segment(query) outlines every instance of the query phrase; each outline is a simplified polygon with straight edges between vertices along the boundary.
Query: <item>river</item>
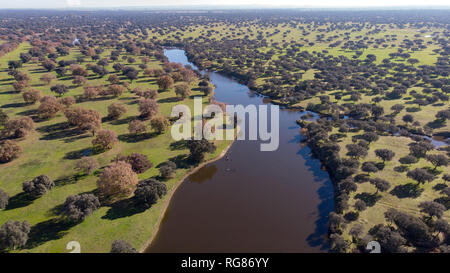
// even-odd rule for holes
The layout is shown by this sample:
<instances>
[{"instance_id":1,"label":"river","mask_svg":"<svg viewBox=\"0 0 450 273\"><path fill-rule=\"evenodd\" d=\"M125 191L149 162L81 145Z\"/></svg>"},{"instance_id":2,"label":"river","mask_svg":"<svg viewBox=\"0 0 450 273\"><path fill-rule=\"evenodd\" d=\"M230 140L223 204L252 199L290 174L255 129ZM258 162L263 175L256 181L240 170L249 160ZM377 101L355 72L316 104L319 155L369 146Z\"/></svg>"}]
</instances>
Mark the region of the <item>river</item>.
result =
<instances>
[{"instance_id":1,"label":"river","mask_svg":"<svg viewBox=\"0 0 450 273\"><path fill-rule=\"evenodd\" d=\"M300 142L302 138L299 132L300 127L294 122L303 114L292 110L280 110L280 144L278 150L271 152L260 152L260 141L235 141L225 157L207 165L188 177L178 188L172 197L157 234L146 252L194 252L326 252L329 248L326 238L327 230L327 216L333 209L333 187L327 172L321 169L320 161L311 157L309 148ZM256 105L266 104L262 97L253 93L245 86L230 78L215 72L209 72L211 81L215 86L215 100L229 104ZM187 58L182 49L166 49L165 54L169 61L194 66Z\"/></svg>"}]
</instances>

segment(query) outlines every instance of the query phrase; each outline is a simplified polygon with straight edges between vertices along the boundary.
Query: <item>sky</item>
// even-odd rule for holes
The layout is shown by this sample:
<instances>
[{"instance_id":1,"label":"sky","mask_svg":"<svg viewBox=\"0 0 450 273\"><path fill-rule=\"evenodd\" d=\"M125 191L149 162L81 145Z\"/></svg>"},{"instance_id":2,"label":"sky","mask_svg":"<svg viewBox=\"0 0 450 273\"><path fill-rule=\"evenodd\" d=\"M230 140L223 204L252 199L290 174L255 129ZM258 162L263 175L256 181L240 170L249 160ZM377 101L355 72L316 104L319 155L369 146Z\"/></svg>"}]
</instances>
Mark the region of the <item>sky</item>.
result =
<instances>
[{"instance_id":1,"label":"sky","mask_svg":"<svg viewBox=\"0 0 450 273\"><path fill-rule=\"evenodd\" d=\"M370 1L352 0L316 0L312 1L298 0L207 0L117 0L15 0L11 1L5 0L0 0L0 9L19 8L102 8L130 7L155 6L210 6L214 5L221 6L246 6L293 7L386 7L409 6L449 6L449 0L374 0Z\"/></svg>"}]
</instances>

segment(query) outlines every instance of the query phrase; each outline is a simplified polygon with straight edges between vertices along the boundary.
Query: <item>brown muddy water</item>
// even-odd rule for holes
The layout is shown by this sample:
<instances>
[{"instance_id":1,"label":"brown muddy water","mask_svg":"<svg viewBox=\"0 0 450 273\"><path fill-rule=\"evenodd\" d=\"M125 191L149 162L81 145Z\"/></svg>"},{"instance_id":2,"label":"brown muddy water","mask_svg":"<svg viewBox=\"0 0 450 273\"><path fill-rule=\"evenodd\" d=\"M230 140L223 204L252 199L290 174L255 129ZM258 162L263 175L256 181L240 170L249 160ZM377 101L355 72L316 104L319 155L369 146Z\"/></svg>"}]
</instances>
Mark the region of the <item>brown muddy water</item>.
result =
<instances>
[{"instance_id":1,"label":"brown muddy water","mask_svg":"<svg viewBox=\"0 0 450 273\"><path fill-rule=\"evenodd\" d=\"M203 167L183 181L174 194L164 216L158 232L152 243L145 251L149 253L200 252L325 252L329 249L326 241L327 225L327 216L333 209L333 189L328 174L322 170L320 162L310 156L310 149L300 143L302 137L295 122L303 114L296 111L280 110L280 141L278 150L271 152L260 152L260 141L236 140L224 157ZM210 75L212 83L216 86L215 93L216 100L229 104L256 105L264 104L262 97L251 93L247 87L234 80L212 71ZM166 49L165 54L171 62L194 65L188 62L183 50L177 49Z\"/></svg>"}]
</instances>

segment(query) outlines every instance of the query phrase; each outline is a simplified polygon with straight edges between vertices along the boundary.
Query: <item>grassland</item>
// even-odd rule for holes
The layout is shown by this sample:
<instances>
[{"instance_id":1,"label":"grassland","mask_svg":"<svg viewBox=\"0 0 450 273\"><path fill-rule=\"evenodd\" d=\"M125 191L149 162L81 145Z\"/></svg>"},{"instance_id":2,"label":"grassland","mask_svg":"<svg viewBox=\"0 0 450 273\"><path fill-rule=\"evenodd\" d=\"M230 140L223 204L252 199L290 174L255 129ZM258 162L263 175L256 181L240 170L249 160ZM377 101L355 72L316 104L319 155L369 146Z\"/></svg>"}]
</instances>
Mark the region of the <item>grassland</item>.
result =
<instances>
[{"instance_id":1,"label":"grassland","mask_svg":"<svg viewBox=\"0 0 450 273\"><path fill-rule=\"evenodd\" d=\"M433 181L419 186L417 182L406 176L406 172L398 172L393 169L403 164L399 163L399 159L409 154L408 144L413 142L410 138L394 136L380 136L379 140L371 144L368 152L368 156L360 160L362 163L368 161L377 162L381 163L383 161L375 155L375 149L388 149L394 152L395 155L392 161L386 161L383 169L370 175L371 179L377 177L385 180L390 183L390 189L385 192L378 192L377 197L377 201L371 204L377 191L374 185L367 182L358 184L358 189L350 194L350 199L349 204L352 208L357 199L365 201L367 205L367 209L361 212L358 220L348 226L346 232L356 223L360 223L363 225L365 234L371 227L381 223L386 223L384 213L390 208L394 208L419 217L422 215L418 206L421 202L426 201L435 200L442 197L439 187L446 184L441 175L450 173L450 167L439 167L433 172L437 178ZM351 137L356 133L351 133L339 143L340 149L340 156L345 159L347 151L346 145L351 143ZM418 162L407 166L411 170L417 168L427 168L432 171L434 167L426 159L422 158ZM450 212L448 209L444 214L443 218L450 221ZM445 154L444 151L435 150L429 154ZM351 242L351 237L346 233L346 238Z\"/></svg>"},{"instance_id":2,"label":"grassland","mask_svg":"<svg viewBox=\"0 0 450 273\"><path fill-rule=\"evenodd\" d=\"M267 40L267 46L256 48L257 51L262 53L273 51L275 55L265 64L266 68L281 57L294 57L287 54L288 45L293 42L301 44L300 50L309 52L314 54L323 53L337 57L342 56L352 59L362 60L366 59L367 55L372 54L376 56L375 64L380 64L383 59L390 58L389 54L396 52L403 45L405 40L422 39L427 48L416 50L403 48L403 53L409 53L410 57L420 61L413 66L430 65L435 65L439 55L434 51L441 47L435 44L437 37L443 36L442 29L434 27L425 27L419 28L408 25L402 28L386 24L379 26L371 25L360 30L355 28L327 31L329 24L317 27L312 24L298 24L294 27L286 23L281 23L269 26L262 26L256 22L249 22L244 26L228 23L217 23L189 26L182 32L166 31L162 34L151 36L152 40L157 39L161 41L175 41L179 42L185 39L196 39L200 44L204 37L218 41L225 40L236 40L247 39L251 41L258 41L258 33L264 33L263 37ZM449 109L447 104L421 106L419 111L413 113L415 118L422 126L433 122L435 114L439 111ZM413 106L409 92L414 90L421 94L422 87L410 87L407 96L394 100L384 100L381 105L386 113L392 113L391 106L395 104L403 104L407 107ZM343 49L339 46L333 48L332 44L337 40L351 41L363 38L368 38L371 42L368 47L357 50ZM301 80L314 80L314 74L318 70L310 69L306 71L295 68L298 72L303 73ZM268 78L281 78L281 74L274 70L275 75L270 77L260 77L256 79L256 86L261 87ZM291 106L305 108L309 102L318 103L318 97L303 100ZM450 126L447 122L443 127L433 129L433 134L440 134L450 131ZM223 56L222 61L231 61L231 65L238 67L243 71L248 71L250 67L235 64L234 61ZM349 95L337 100L332 97L331 101L338 104L349 103ZM371 103L372 96L362 93L360 103ZM406 58L391 58L392 62L399 64L406 64ZM407 109L403 109L395 118L398 123L402 123L400 118L407 113ZM384 39L386 47L374 42L378 39ZM219 66L218 60L212 60L211 66L215 68ZM325 92L320 95L331 95L340 90L335 90L331 92ZM390 71L387 77L393 75L396 71ZM274 98L274 103L280 103L280 99ZM156 30L149 27L149 32ZM330 42L326 39L335 37ZM350 26L352 21L345 24ZM374 32L378 28L382 31ZM360 50L362 54L355 54ZM229 50L242 50L232 48Z\"/></svg>"},{"instance_id":3,"label":"grassland","mask_svg":"<svg viewBox=\"0 0 450 273\"><path fill-rule=\"evenodd\" d=\"M228 48L226 52L217 45L204 57L201 52L195 52L201 61L208 62L207 66L220 70L225 61L243 75L252 69L252 65L241 61L238 65L229 55L229 51L251 54L255 51L261 53L274 52L270 59L265 60L264 68L273 67L271 76L260 76L255 81L257 87L261 87L269 80L281 79L283 68L278 67L276 61L282 58L298 58L295 53L289 52L291 42L296 44L296 48L310 53L317 57L329 55L336 57L343 56L350 59L363 60L370 54L376 55L375 64L380 65L384 59L389 59L392 63L408 65L405 58L392 57L388 54L400 51L419 61L413 67L434 66L440 56L437 52L442 46L435 42L446 34L444 29L424 27L420 28L407 25L401 28L391 25L377 25L378 32L373 24L361 29L351 28L345 30L335 29L331 31L326 30L331 25L316 27L312 24L299 24L295 22L294 26L285 23L262 25L257 22L248 22L242 25L219 23L190 26L182 34L169 31L154 37L163 41L170 40L181 42L185 39L188 43L206 41L214 45L221 42ZM424 216L418 206L422 201L431 201L446 197L440 190L447 185L442 176L450 173L450 167L440 167L434 170L431 163L422 158L417 163L409 165L408 169L425 168L437 177L432 182L421 185L406 176L406 172L398 172L393 169L401 165L398 159L409 154L409 144L414 141L409 137L380 135L380 139L371 144L368 156L360 160L362 164L367 161L381 162L374 154L375 149L389 149L396 153L392 161L387 162L382 170L370 175L371 178L377 177L388 181L392 187L387 191L378 193L377 201L371 200L375 197L376 187L368 182L358 183L356 192L352 192L348 203L350 207L346 212L354 210L353 205L357 199L365 200L369 207L360 213L355 223L350 220L343 234L348 243L353 241L348 231L357 222L362 224L365 235L372 226L386 223L384 213L390 207L420 217ZM358 90L361 97L357 102L349 98L351 93L341 90L323 91L316 95L289 106L306 109L309 104L320 104L319 96L328 95L331 104L339 105L363 103L380 105L384 111L383 116L394 120L396 125L409 130L426 125L432 128L428 135L439 135L448 138L450 131L450 125L448 121L434 127L435 115L440 111L449 109L448 100L421 106L414 103L414 93L427 96L423 90L426 85L421 81L407 89L406 94L397 99L389 99L383 96L379 102L373 102L375 95L369 90ZM340 46L333 46L337 36L339 40L349 41L363 39L370 41L367 48L356 50L344 49ZM293 86L302 81L315 79L315 74L320 70L312 69L303 70L292 66L288 72L299 72L303 75ZM346 144L350 144L355 133L349 132L339 139L340 153L341 158L345 158L347 153ZM405 41L421 39L426 47L414 50L404 46ZM408 113L414 117L415 125L405 123L401 118ZM399 71L387 68L385 77L395 81L394 75ZM261 39L266 39L267 45L247 50L247 46L258 45ZM404 109L397 113L390 108L397 104L404 105ZM231 47L228 41L245 41L239 43L243 48ZM276 83L277 91L282 94L287 85ZM274 103L284 104L280 95L272 99ZM449 222L450 216L447 200L447 208L443 218ZM449 154L442 150L434 149L431 154ZM376 45L376 39L384 39L384 43ZM432 88L433 91L446 92L441 88ZM211 60L210 55L221 58ZM335 127L332 133L339 133ZM335 98L336 93L343 96ZM262 38L258 38L258 34L262 34ZM217 48L217 55L213 50ZM265 92L263 87L260 92Z\"/></svg>"},{"instance_id":4,"label":"grassland","mask_svg":"<svg viewBox=\"0 0 450 273\"><path fill-rule=\"evenodd\" d=\"M70 241L80 241L82 252L108 252L114 239L124 239L138 249L142 248L151 235L170 195L168 194L149 209L144 211L131 211L125 208L103 206L80 224L72 226L65 224L57 214L58 209L69 195L92 192L96 189L96 182L99 172L88 176L81 176L74 168L75 161L85 152L90 150L92 138L89 134L77 135L61 129L67 119L60 112L55 118L37 123L36 130L24 140L18 143L24 151L19 158L9 163L0 165L0 187L12 197L6 210L0 212L0 225L9 220L28 221L32 227L29 243L19 252L68 252L65 245ZM118 98L102 100L82 101L75 105L85 108L97 110L106 118L108 105L114 102L121 102L127 107L127 113L120 120L103 122L102 128L114 130L119 136L119 142L112 150L94 156L103 167L109 164L112 158L119 154L127 154L138 152L148 156L153 165L151 169L139 175L140 179L158 176L157 166L161 163L187 154L188 150L183 147L179 148L173 145L174 141L170 135L170 130L161 135L150 133L142 141L134 141L128 134L128 121L138 116L137 97L128 91ZM27 51L31 46L27 43L22 43L16 50L0 58L0 106L11 118L34 114L38 105L25 104L20 93L13 92L12 85L13 80L5 69L9 60L17 60L21 52ZM47 174L55 181L56 187L47 194L31 202L26 199L22 192L22 183L42 174ZM51 95L50 86L42 85L38 78L45 72L37 63L27 63L19 70L31 75L31 87L42 91L43 95ZM175 96L174 89L159 93L158 101L160 114L169 117L172 106L181 102L171 99ZM180 167L173 178L165 182L170 193L189 171L191 167ZM71 86L71 80L71 76L59 78L50 85L61 83L72 87L66 96L78 97L84 92L82 87ZM131 89L138 86L157 89L155 78L140 77L131 84ZM229 141L216 142L218 148L215 153L207 155L207 160L215 158L229 145ZM194 82L192 96L181 103L193 108L193 97L203 94L195 87L198 82ZM98 84L107 85L107 76L100 78L90 74L88 84ZM76 49L72 49L69 55L57 59L73 59L82 54ZM148 67L161 67L160 61L153 59ZM109 54L111 50L104 50L103 57ZM140 59L133 65L142 72L138 67ZM207 103L209 98L204 97L202 102ZM107 69L112 72L111 64Z\"/></svg>"},{"instance_id":5,"label":"grassland","mask_svg":"<svg viewBox=\"0 0 450 273\"><path fill-rule=\"evenodd\" d=\"M12 197L10 206L0 213L0 225L9 220L27 220L33 226L30 242L22 252L64 252L67 243L74 240L80 242L83 252L107 252L114 239L123 239L140 249L153 233L170 194L146 211L139 212L104 206L78 225L69 226L61 222L56 212L68 195L95 191L98 172L89 176L81 176L73 169L75 160L91 148L92 137L88 135L72 135L61 128L66 118L61 114L48 121L38 121L37 130L20 143L24 151L20 158L10 163L0 165L0 187ZM361 30L351 27L352 22L346 23L350 28L327 31L329 25L299 24L295 27L286 23L264 25L249 21L242 25L227 23L195 24L187 26L181 31L173 27L149 27L148 42L167 42L182 43L191 38L197 43L207 40L249 40L248 44L260 40L257 33L262 33L267 44L254 50L259 53L273 52L272 56L264 63L264 67L276 67L278 59L296 57L289 55L290 43L300 44L299 49L315 56L330 55L336 57L343 56L351 59L364 60L370 53L376 56L375 64L379 64L388 57L394 64L406 64L406 58L392 58L389 54L397 52L405 40L422 39L427 48L417 50L407 49L403 51L419 61L414 66L435 65L439 57L437 39L445 30L432 27L415 28L407 25L401 28L387 24L379 26L369 25ZM387 180L391 185L391 189L379 194L379 200L361 213L357 221L363 224L365 233L374 225L386 222L383 213L389 208L396 208L414 215L420 215L418 204L423 201L440 199L439 185L444 183L442 176L450 171L449 167L439 167L435 172L437 179L424 185L417 185L402 172L398 172L393 169L400 164L398 160L409 153L408 144L413 141L407 137L381 135L379 140L370 145L369 155L361 161L380 161L374 154L375 149L390 149L396 154L392 161L386 162L384 168L371 176ZM127 114L118 121L103 121L103 128L113 130L119 134L120 143L107 152L93 155L103 168L118 154L143 153L149 157L154 167L139 176L140 179L157 176L159 163L185 155L188 151L184 148L177 148L168 132L161 135L151 134L144 140L135 142L128 137L127 122L138 115L136 97L129 91L118 98L100 99L90 101L80 100L78 106L99 111L105 118L107 114L107 106L114 102L125 103ZM425 95L420 81L416 86L410 87L405 95L398 99L383 99L378 105L384 108L384 117L393 117L396 125L407 128L411 125L404 123L401 117L410 112L421 126L434 123L436 112L450 108L448 104L440 102L418 107L413 103L412 90ZM6 68L9 60L18 60L20 52L26 52L31 46L25 42L15 50L0 58L0 97L0 107L11 117L34 115L37 105L24 104L21 94L12 91L12 77L7 74ZM46 195L29 203L22 194L22 183L40 174L48 174L58 185ZM374 96L367 90L360 90L361 99L355 102L350 99L350 92L331 90L306 99L290 106L306 108L309 103L320 103L319 95L329 95L330 102L341 106L350 103L373 103ZM39 81L39 77L46 72L36 63L27 63L20 70L32 76L31 86L42 91L44 95L51 95L50 88ZM158 101L161 114L168 116L172 107L176 104L174 89L159 93ZM350 207L358 199L371 197L376 190L372 183L358 183L358 189L350 195ZM351 41L369 37L368 47L357 50L344 49L332 45L337 39ZM222 54L222 60L208 60L210 68L218 68L222 62L227 62L244 73L252 69L251 65L238 63L226 54ZM132 64L121 62L136 67L141 73L139 79L132 82L131 89L139 86L156 89L155 78L142 76L141 61ZM189 172L190 168L180 168L173 179L166 182L170 192L176 188L177 183ZM294 66L293 71L303 73L299 81L315 80L318 69L311 68L303 70ZM268 79L282 79L281 71L275 69L273 76L263 76L256 79L256 86L261 88ZM351 143L351 137L356 133L347 133L339 142L341 157L346 157L345 145ZM217 158L230 142L217 142L218 149L214 154L208 155L207 160ZM449 134L450 126L448 121L439 127L433 129L431 134ZM89 75L89 84L107 85L106 78ZM83 56L77 48L73 48L69 55L57 58L70 60ZM428 168L432 165L422 158L418 163L410 165L409 169ZM71 86L68 96L81 96L83 87ZM51 84L59 83L71 85L71 77L62 77ZM395 114L391 107L396 104L404 105L405 109ZM159 61L153 58L148 67L161 67ZM344 232L344 238L351 242L348 229L355 223L351 223ZM193 82L193 96L202 94ZM99 58L108 57L112 49L106 49ZM183 102L193 108L192 96ZM382 46L374 44L377 39L386 39ZM126 36L138 40L141 36L135 33ZM397 72L387 69L387 77L391 77ZM420 193L414 196L407 192L408 188ZM241 48L226 48L234 52L240 52ZM443 216L448 221L450 215L448 209ZM342 93L342 98L336 100L335 93ZM274 103L283 103L280 97L274 99ZM281 91L288 85L279 85ZM82 64L96 63L89 60ZM111 64L106 69L113 71ZM435 150L430 153L445 153ZM215 53L212 47L208 53ZM417 108L411 113L410 108Z\"/></svg>"}]
</instances>

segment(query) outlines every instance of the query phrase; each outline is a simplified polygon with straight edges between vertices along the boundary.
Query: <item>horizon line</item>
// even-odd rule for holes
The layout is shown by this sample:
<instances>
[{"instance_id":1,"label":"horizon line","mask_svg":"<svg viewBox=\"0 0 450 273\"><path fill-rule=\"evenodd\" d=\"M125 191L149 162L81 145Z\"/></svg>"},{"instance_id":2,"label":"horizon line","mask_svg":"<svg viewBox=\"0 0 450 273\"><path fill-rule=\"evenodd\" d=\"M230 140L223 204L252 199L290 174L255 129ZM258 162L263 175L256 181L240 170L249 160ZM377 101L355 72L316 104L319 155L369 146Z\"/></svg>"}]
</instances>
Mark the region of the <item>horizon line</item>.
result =
<instances>
[{"instance_id":1,"label":"horizon line","mask_svg":"<svg viewBox=\"0 0 450 273\"><path fill-rule=\"evenodd\" d=\"M75 10L73 11L81 10L85 11L90 10L121 10L136 11L144 9L149 10L172 10L179 11L196 9L194 10L231 10L235 9L244 10L254 10L263 9L267 10L288 9L330 9L337 10L370 9L385 9L383 10L395 9L450 9L450 5L404 5L382 6L384 5L376 6L337 6L315 5L303 5L299 6L295 5L216 5L212 4L202 5L180 5L173 4L169 5L150 5L128 6L113 6L109 7L105 6L78 6L56 7L55 8L49 7L9 8L0 8L0 10Z\"/></svg>"}]
</instances>

